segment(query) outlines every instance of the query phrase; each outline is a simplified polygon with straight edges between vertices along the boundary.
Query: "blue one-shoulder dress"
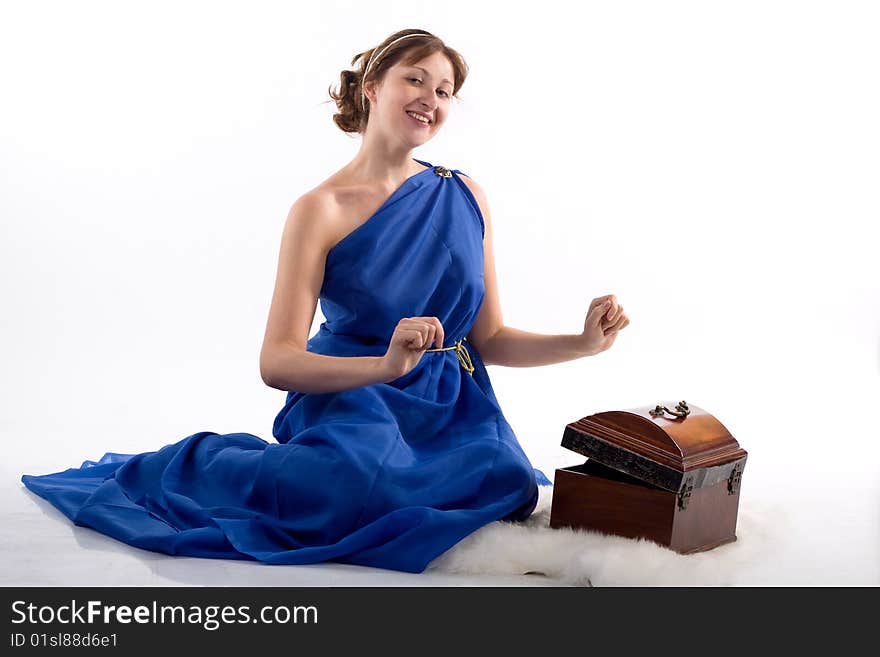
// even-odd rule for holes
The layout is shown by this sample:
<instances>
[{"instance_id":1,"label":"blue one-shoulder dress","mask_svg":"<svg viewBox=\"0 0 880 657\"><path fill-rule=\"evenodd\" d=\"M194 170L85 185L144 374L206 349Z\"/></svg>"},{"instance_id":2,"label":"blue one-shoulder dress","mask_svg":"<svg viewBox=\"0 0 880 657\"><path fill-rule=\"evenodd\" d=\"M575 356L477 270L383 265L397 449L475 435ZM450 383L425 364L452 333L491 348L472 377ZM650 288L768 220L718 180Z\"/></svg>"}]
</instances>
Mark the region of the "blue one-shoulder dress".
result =
<instances>
[{"instance_id":1,"label":"blue one-shoulder dress","mask_svg":"<svg viewBox=\"0 0 880 657\"><path fill-rule=\"evenodd\" d=\"M399 319L415 316L438 316L445 330L444 350L426 352L413 370L394 381L337 392L312 394L290 391L273 424L274 444L251 434L200 432L153 452L138 454L107 453L100 459L55 474L21 476L26 487L52 503L77 525L87 526L136 547L175 555L256 560L270 564L302 564L331 561L416 572L472 532L494 520L522 520L536 508L539 486L551 482L531 465L500 408L480 354L466 339L483 301L483 218L473 196L456 171L414 160L427 168L407 179L369 219L335 245L327 254L320 304L326 320L308 342L308 351L332 356L383 356Z\"/></svg>"}]
</instances>

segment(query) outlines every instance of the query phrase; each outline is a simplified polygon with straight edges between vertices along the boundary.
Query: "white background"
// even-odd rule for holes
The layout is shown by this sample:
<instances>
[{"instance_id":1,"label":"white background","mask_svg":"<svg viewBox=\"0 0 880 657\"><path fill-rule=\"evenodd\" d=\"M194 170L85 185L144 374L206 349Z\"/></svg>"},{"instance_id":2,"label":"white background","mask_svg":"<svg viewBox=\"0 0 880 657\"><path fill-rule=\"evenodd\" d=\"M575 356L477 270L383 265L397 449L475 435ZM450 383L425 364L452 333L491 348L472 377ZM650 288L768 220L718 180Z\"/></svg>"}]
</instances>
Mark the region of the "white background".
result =
<instances>
[{"instance_id":1,"label":"white background","mask_svg":"<svg viewBox=\"0 0 880 657\"><path fill-rule=\"evenodd\" d=\"M749 453L741 506L773 503L793 556L767 566L765 583L880 583L880 268L875 227L880 219L879 9L871 2L4 2L0 11L0 425L6 486L18 490L21 473L42 474L78 465L108 452L152 451L199 431L249 432L272 442L272 422L286 395L260 381L259 360L284 218L296 198L342 166L358 151L359 140L336 129L328 89L355 55L404 27L429 29L462 53L471 69L444 131L413 156L470 174L487 192L496 237L497 270L506 325L543 334L578 333L594 296L615 293L631 320L610 351L552 367L488 369L505 413L534 464L552 479L555 468L583 461L559 445L566 423L599 412L681 399L715 414ZM33 497L17 494L10 505L33 511Z\"/></svg>"}]
</instances>

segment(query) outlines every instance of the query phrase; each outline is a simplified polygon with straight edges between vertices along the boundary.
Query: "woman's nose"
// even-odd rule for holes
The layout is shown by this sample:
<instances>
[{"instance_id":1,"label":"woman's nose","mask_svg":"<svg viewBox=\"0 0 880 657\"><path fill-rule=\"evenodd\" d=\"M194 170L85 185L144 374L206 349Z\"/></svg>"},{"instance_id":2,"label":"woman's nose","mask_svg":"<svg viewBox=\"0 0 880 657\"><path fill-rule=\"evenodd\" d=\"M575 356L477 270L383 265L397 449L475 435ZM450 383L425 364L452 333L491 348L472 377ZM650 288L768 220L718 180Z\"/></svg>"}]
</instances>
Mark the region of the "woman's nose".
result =
<instances>
[{"instance_id":1,"label":"woman's nose","mask_svg":"<svg viewBox=\"0 0 880 657\"><path fill-rule=\"evenodd\" d=\"M433 110L436 106L436 100L434 97L432 92L429 91L421 93L419 101L427 108Z\"/></svg>"}]
</instances>

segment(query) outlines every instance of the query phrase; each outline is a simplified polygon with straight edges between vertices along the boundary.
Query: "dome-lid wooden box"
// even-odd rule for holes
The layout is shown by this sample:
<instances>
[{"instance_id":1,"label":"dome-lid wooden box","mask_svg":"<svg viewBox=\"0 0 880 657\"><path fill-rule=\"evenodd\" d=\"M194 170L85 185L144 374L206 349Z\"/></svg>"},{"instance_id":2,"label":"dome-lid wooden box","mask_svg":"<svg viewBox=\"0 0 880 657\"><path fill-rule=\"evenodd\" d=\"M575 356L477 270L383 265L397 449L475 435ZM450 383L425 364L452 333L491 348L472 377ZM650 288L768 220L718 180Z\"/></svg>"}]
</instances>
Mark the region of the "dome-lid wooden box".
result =
<instances>
[{"instance_id":1,"label":"dome-lid wooden box","mask_svg":"<svg viewBox=\"0 0 880 657\"><path fill-rule=\"evenodd\" d=\"M550 526L584 528L628 537L648 539L682 553L702 551L736 540L736 526L741 478L748 454L717 419L702 409L683 402L667 402L648 407L597 413L566 425L561 446L589 457L585 463L555 470Z\"/></svg>"}]
</instances>

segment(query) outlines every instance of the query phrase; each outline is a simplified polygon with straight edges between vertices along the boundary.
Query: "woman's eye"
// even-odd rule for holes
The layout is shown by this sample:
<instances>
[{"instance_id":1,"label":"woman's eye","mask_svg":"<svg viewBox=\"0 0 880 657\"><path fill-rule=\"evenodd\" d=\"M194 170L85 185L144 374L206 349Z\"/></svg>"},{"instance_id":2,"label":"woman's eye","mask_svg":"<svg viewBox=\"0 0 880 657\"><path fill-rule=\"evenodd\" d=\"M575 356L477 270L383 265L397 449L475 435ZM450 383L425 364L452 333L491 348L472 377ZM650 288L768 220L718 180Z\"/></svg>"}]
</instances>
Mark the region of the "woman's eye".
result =
<instances>
[{"instance_id":1,"label":"woman's eye","mask_svg":"<svg viewBox=\"0 0 880 657\"><path fill-rule=\"evenodd\" d=\"M421 83L423 81L417 78L408 78L407 80ZM449 97L449 93L444 90L440 90L440 91L445 97Z\"/></svg>"}]
</instances>

